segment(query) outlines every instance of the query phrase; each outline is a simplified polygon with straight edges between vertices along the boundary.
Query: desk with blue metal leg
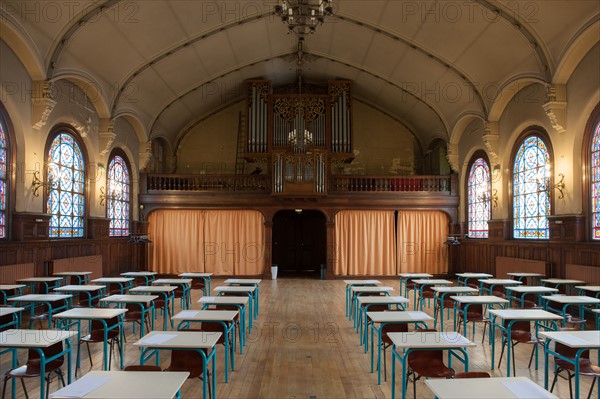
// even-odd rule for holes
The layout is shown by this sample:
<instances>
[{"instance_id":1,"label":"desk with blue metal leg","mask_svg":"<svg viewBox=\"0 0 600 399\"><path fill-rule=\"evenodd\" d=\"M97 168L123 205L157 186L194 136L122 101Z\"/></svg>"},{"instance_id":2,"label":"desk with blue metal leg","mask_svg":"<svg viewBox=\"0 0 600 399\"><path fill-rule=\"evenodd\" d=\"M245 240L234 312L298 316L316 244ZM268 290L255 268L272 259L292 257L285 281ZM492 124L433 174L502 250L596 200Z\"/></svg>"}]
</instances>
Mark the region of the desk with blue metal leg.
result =
<instances>
[{"instance_id":1,"label":"desk with blue metal leg","mask_svg":"<svg viewBox=\"0 0 600 399\"><path fill-rule=\"evenodd\" d=\"M101 299L101 304L105 306L110 304L114 304L119 308L123 308L128 307L129 311L132 311L128 305L136 305L140 310L141 314L139 322L140 322L140 338L145 334L145 323L148 317L150 317L150 330L154 330L154 323L155 317L154 312L155 310L153 301L159 298L157 295L111 295L111 296Z\"/></svg>"},{"instance_id":2,"label":"desk with blue metal leg","mask_svg":"<svg viewBox=\"0 0 600 399\"><path fill-rule=\"evenodd\" d=\"M395 399L396 383L395 379L396 373L396 359L400 362L402 369L402 378L401 397L406 399L408 358L411 353L421 350L443 350L448 351L448 367L452 369L452 359L455 358L463 363L465 372L469 372L469 358L466 348L475 347L477 345L456 332L416 332L398 333L387 333L392 343L392 399Z\"/></svg>"},{"instance_id":3,"label":"desk with blue metal leg","mask_svg":"<svg viewBox=\"0 0 600 399\"><path fill-rule=\"evenodd\" d=\"M18 306L22 306L30 309L30 327L31 329L35 319L34 318L35 307L39 305L46 308L47 312L48 328L52 328L53 324L52 317L55 312L63 311L69 309L71 306L72 295L55 294L51 295L47 294L28 294L20 296L9 298L8 302L14 303Z\"/></svg>"},{"instance_id":4,"label":"desk with blue metal leg","mask_svg":"<svg viewBox=\"0 0 600 399\"><path fill-rule=\"evenodd\" d=\"M188 278L193 280L196 279L202 279L204 284L203 291L203 295L206 296L210 294L211 290L211 276L214 274L212 273L189 272L185 273L182 273L178 275L179 277L184 278Z\"/></svg>"},{"instance_id":5,"label":"desk with blue metal leg","mask_svg":"<svg viewBox=\"0 0 600 399\"><path fill-rule=\"evenodd\" d=\"M198 352L202 360L202 382L203 386L202 393L202 398L208 398L208 388L209 380L208 376L209 366L209 362L211 364L212 374L210 383L212 387L212 398L216 399L217 395L216 382L217 369L216 364L216 344L223 333L217 332L175 331L153 331L132 345L142 349L140 357L140 364L144 364L153 357L155 358L155 365L160 366L160 351L165 350L175 351L178 350L193 350Z\"/></svg>"},{"instance_id":6,"label":"desk with blue metal leg","mask_svg":"<svg viewBox=\"0 0 600 399\"><path fill-rule=\"evenodd\" d=\"M353 287L357 287L361 286L366 287L370 286L373 287L382 284L379 280L344 280L343 282L346 284L345 289L345 299L346 317L351 318L350 310L352 302L351 294L351 290Z\"/></svg>"},{"instance_id":7,"label":"desk with blue metal leg","mask_svg":"<svg viewBox=\"0 0 600 399\"><path fill-rule=\"evenodd\" d=\"M2 307L0 310L0 331L8 329L11 327L14 329L20 329L20 315L21 311L25 309L20 307Z\"/></svg>"},{"instance_id":8,"label":"desk with blue metal leg","mask_svg":"<svg viewBox=\"0 0 600 399\"><path fill-rule=\"evenodd\" d=\"M430 288L435 292L434 303L434 328L437 328L438 311L440 315L440 331L444 332L444 316L445 304L447 300L446 297L449 295L456 295L465 294L469 295L473 294L477 294L479 290L471 287L463 286L454 286L452 287L440 286ZM454 302L450 300L450 305L453 306Z\"/></svg>"},{"instance_id":9,"label":"desk with blue metal leg","mask_svg":"<svg viewBox=\"0 0 600 399\"><path fill-rule=\"evenodd\" d=\"M178 288L175 286L166 286L161 285L157 286L140 286L129 289L130 294L139 295L162 295L164 302L164 307L158 307L159 309L163 308L163 330L167 331L169 321L172 314L171 309L174 299L174 291ZM157 307L155 301L155 318L156 316L156 311ZM171 320L171 327L174 327L173 321Z\"/></svg>"},{"instance_id":10,"label":"desk with blue metal leg","mask_svg":"<svg viewBox=\"0 0 600 399\"><path fill-rule=\"evenodd\" d=\"M22 292L26 285L18 284L20 285L0 285L0 305L7 304L7 299L12 297L19 296L23 295Z\"/></svg>"},{"instance_id":11,"label":"desk with blue metal leg","mask_svg":"<svg viewBox=\"0 0 600 399\"><path fill-rule=\"evenodd\" d=\"M250 299L246 296L203 296L198 301L201 305L202 310L207 310L211 308L226 310L230 310L235 307L239 313L239 319L240 331L239 335L240 349L240 354L243 354L243 348L246 343L246 331L251 331L252 325L248 320L252 318L252 314L249 310L249 303Z\"/></svg>"}]
</instances>

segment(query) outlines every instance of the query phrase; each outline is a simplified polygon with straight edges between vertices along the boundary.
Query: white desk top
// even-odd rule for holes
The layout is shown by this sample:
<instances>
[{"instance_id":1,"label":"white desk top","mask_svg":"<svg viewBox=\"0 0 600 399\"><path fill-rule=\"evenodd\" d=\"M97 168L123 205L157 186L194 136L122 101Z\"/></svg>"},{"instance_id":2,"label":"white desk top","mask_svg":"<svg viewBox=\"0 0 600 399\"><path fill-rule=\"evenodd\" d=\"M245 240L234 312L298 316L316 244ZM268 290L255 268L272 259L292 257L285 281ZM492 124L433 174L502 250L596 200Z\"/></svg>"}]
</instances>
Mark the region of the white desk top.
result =
<instances>
[{"instance_id":1,"label":"white desk top","mask_svg":"<svg viewBox=\"0 0 600 399\"><path fill-rule=\"evenodd\" d=\"M213 291L222 292L228 292L247 293L253 293L256 289L256 287L252 286L219 286L215 288L214 287Z\"/></svg>"},{"instance_id":2,"label":"white desk top","mask_svg":"<svg viewBox=\"0 0 600 399\"><path fill-rule=\"evenodd\" d=\"M77 331L49 330L38 330L16 329L11 329L0 333L0 347L27 348L41 348L48 347L56 343L64 341L64 340L77 335Z\"/></svg>"},{"instance_id":3,"label":"white desk top","mask_svg":"<svg viewBox=\"0 0 600 399\"><path fill-rule=\"evenodd\" d=\"M441 286L439 287L432 287L431 289L436 292L443 293L477 293L480 291L479 290L471 287L459 286L455 286L449 287L445 286Z\"/></svg>"},{"instance_id":4,"label":"white desk top","mask_svg":"<svg viewBox=\"0 0 600 399\"><path fill-rule=\"evenodd\" d=\"M492 285L517 285L524 284L521 282L516 280L510 279L479 279L478 281L485 284Z\"/></svg>"},{"instance_id":5,"label":"white desk top","mask_svg":"<svg viewBox=\"0 0 600 399\"><path fill-rule=\"evenodd\" d=\"M54 302L64 300L72 297L72 295L60 294L28 294L20 296L14 297L7 299L7 301L16 302Z\"/></svg>"},{"instance_id":6,"label":"white desk top","mask_svg":"<svg viewBox=\"0 0 600 399\"><path fill-rule=\"evenodd\" d=\"M192 279L186 279L183 278L179 279L158 279L153 281L152 283L155 284L173 284L182 285L184 284L191 285L192 281Z\"/></svg>"},{"instance_id":7,"label":"white desk top","mask_svg":"<svg viewBox=\"0 0 600 399\"><path fill-rule=\"evenodd\" d=\"M394 288L393 287L385 286L376 286L378 287L370 286L354 286L350 289L352 293L373 293L390 292L394 290Z\"/></svg>"},{"instance_id":8,"label":"white desk top","mask_svg":"<svg viewBox=\"0 0 600 399\"><path fill-rule=\"evenodd\" d=\"M430 321L434 319L427 314L423 312L419 311L390 311L386 312L368 312L366 313L369 319L371 319L374 323L393 322L407 323L414 322Z\"/></svg>"},{"instance_id":9,"label":"white desk top","mask_svg":"<svg viewBox=\"0 0 600 399\"><path fill-rule=\"evenodd\" d=\"M56 272L52 274L55 276L81 276L90 275L93 273L89 271L66 271L64 272Z\"/></svg>"},{"instance_id":10,"label":"white desk top","mask_svg":"<svg viewBox=\"0 0 600 399\"><path fill-rule=\"evenodd\" d=\"M213 273L208 273L192 272L188 272L186 273L182 273L178 275L179 277L196 278L205 277L209 277L213 275Z\"/></svg>"},{"instance_id":11,"label":"white desk top","mask_svg":"<svg viewBox=\"0 0 600 399\"><path fill-rule=\"evenodd\" d=\"M17 313L25 309L26 308L16 307L0 307L0 317L12 314Z\"/></svg>"},{"instance_id":12,"label":"white desk top","mask_svg":"<svg viewBox=\"0 0 600 399\"><path fill-rule=\"evenodd\" d=\"M52 282L59 281L63 279L62 277L32 277L28 278L24 278L16 280L18 282Z\"/></svg>"},{"instance_id":13,"label":"white desk top","mask_svg":"<svg viewBox=\"0 0 600 399\"><path fill-rule=\"evenodd\" d=\"M139 271L135 272L125 272L120 274L121 276L130 277L143 277L156 275L158 274L157 272L147 271Z\"/></svg>"},{"instance_id":14,"label":"white desk top","mask_svg":"<svg viewBox=\"0 0 600 399\"><path fill-rule=\"evenodd\" d=\"M435 349L454 348L475 347L478 345L472 342L462 335L455 332L423 332L416 331L404 333L400 332L387 333L392 342L398 348L412 349L419 348L430 348Z\"/></svg>"},{"instance_id":15,"label":"white desk top","mask_svg":"<svg viewBox=\"0 0 600 399\"><path fill-rule=\"evenodd\" d=\"M465 273L456 273L456 276L466 278L489 278L493 277L493 275L485 273L473 273L467 272Z\"/></svg>"},{"instance_id":16,"label":"white desk top","mask_svg":"<svg viewBox=\"0 0 600 399\"><path fill-rule=\"evenodd\" d=\"M594 298L587 296L579 296L557 295L551 296L542 296L543 299L563 304L600 304L600 299Z\"/></svg>"},{"instance_id":17,"label":"white desk top","mask_svg":"<svg viewBox=\"0 0 600 399\"><path fill-rule=\"evenodd\" d=\"M553 293L558 292L558 289L550 287L538 286L514 286L510 287L506 287L506 289L512 291L520 293Z\"/></svg>"},{"instance_id":18,"label":"white desk top","mask_svg":"<svg viewBox=\"0 0 600 399\"><path fill-rule=\"evenodd\" d=\"M161 285L157 286L141 286L135 287L130 289L129 292L147 292L156 293L171 292L177 289L179 287L175 286L172 286Z\"/></svg>"},{"instance_id":19,"label":"white desk top","mask_svg":"<svg viewBox=\"0 0 600 399\"><path fill-rule=\"evenodd\" d=\"M360 296L356 299L361 305L366 304L400 304L409 303L409 299L402 296Z\"/></svg>"},{"instance_id":20,"label":"white desk top","mask_svg":"<svg viewBox=\"0 0 600 399\"><path fill-rule=\"evenodd\" d=\"M433 277L433 275L426 273L399 273L399 276L405 278L428 278Z\"/></svg>"},{"instance_id":21,"label":"white desk top","mask_svg":"<svg viewBox=\"0 0 600 399\"><path fill-rule=\"evenodd\" d=\"M600 308L598 309L592 309L592 312L597 313L599 313L600 315Z\"/></svg>"},{"instance_id":22,"label":"white desk top","mask_svg":"<svg viewBox=\"0 0 600 399\"><path fill-rule=\"evenodd\" d=\"M223 282L226 284L260 284L262 280L260 279L237 279L233 278L235 279L228 279Z\"/></svg>"},{"instance_id":23,"label":"white desk top","mask_svg":"<svg viewBox=\"0 0 600 399\"><path fill-rule=\"evenodd\" d=\"M52 289L59 292L61 291L70 292L88 292L101 290L105 289L105 285L68 285Z\"/></svg>"},{"instance_id":24,"label":"white desk top","mask_svg":"<svg viewBox=\"0 0 600 399\"><path fill-rule=\"evenodd\" d=\"M576 286L575 288L584 290L594 292L600 292L600 286Z\"/></svg>"},{"instance_id":25,"label":"white desk top","mask_svg":"<svg viewBox=\"0 0 600 399\"><path fill-rule=\"evenodd\" d=\"M545 275L543 274L537 273L519 272L512 272L508 273L505 273L510 276L521 277L545 277Z\"/></svg>"},{"instance_id":26,"label":"white desk top","mask_svg":"<svg viewBox=\"0 0 600 399\"><path fill-rule=\"evenodd\" d=\"M551 284L561 284L566 285L579 284L583 284L587 283L585 281L568 279L559 279L553 278L555 279L542 279L541 282L543 282Z\"/></svg>"},{"instance_id":27,"label":"white desk top","mask_svg":"<svg viewBox=\"0 0 600 399\"><path fill-rule=\"evenodd\" d=\"M0 285L0 290L13 290L26 287L26 285Z\"/></svg>"},{"instance_id":28,"label":"white desk top","mask_svg":"<svg viewBox=\"0 0 600 399\"><path fill-rule=\"evenodd\" d=\"M413 283L421 285L448 285L453 284L453 282L445 279L415 279L417 280L412 280Z\"/></svg>"},{"instance_id":29,"label":"white desk top","mask_svg":"<svg viewBox=\"0 0 600 399\"><path fill-rule=\"evenodd\" d=\"M542 321L545 320L562 320L563 317L553 313L544 310L534 309L493 309L488 312L499 317L503 319L512 320Z\"/></svg>"},{"instance_id":30,"label":"white desk top","mask_svg":"<svg viewBox=\"0 0 600 399\"><path fill-rule=\"evenodd\" d=\"M575 331L540 331L539 335L545 338L549 338L573 348L600 348L600 331L596 330L591 330L583 331L577 330Z\"/></svg>"},{"instance_id":31,"label":"white desk top","mask_svg":"<svg viewBox=\"0 0 600 399\"><path fill-rule=\"evenodd\" d=\"M135 280L133 278L115 277L102 277L104 278L100 278L92 280L91 279L92 282L103 283L127 283Z\"/></svg>"},{"instance_id":32,"label":"white desk top","mask_svg":"<svg viewBox=\"0 0 600 399\"><path fill-rule=\"evenodd\" d=\"M209 349L213 348L222 334L221 332L175 331L152 331L133 344L134 346L167 349L181 348L196 349L200 349L204 348Z\"/></svg>"},{"instance_id":33,"label":"white desk top","mask_svg":"<svg viewBox=\"0 0 600 399\"><path fill-rule=\"evenodd\" d=\"M212 304L222 304L243 305L247 305L249 301L248 296L238 296L240 297L232 296L205 296L200 298L197 302L199 303Z\"/></svg>"},{"instance_id":34,"label":"white desk top","mask_svg":"<svg viewBox=\"0 0 600 399\"><path fill-rule=\"evenodd\" d=\"M482 296L451 296L450 298L459 303L480 304L504 304L509 302L508 300L496 296L484 295Z\"/></svg>"},{"instance_id":35,"label":"white desk top","mask_svg":"<svg viewBox=\"0 0 600 399\"><path fill-rule=\"evenodd\" d=\"M106 371L91 371L65 388L58 390L49 396L53 399L71 399L75 398L96 399L136 399L140 398L153 399L164 399L173 398L187 379L189 372L172 372Z\"/></svg>"},{"instance_id":36,"label":"white desk top","mask_svg":"<svg viewBox=\"0 0 600 399\"><path fill-rule=\"evenodd\" d=\"M53 318L64 319L110 319L118 316L127 312L127 309L96 308L75 308L53 315Z\"/></svg>"},{"instance_id":37,"label":"white desk top","mask_svg":"<svg viewBox=\"0 0 600 399\"><path fill-rule=\"evenodd\" d=\"M184 310L172 316L172 320L179 321L226 321L230 322L234 320L238 313L238 311L219 310Z\"/></svg>"},{"instance_id":38,"label":"white desk top","mask_svg":"<svg viewBox=\"0 0 600 399\"><path fill-rule=\"evenodd\" d=\"M372 280L343 280L343 282L347 285L372 285L383 284L380 282L382 281L370 279Z\"/></svg>"},{"instance_id":39,"label":"white desk top","mask_svg":"<svg viewBox=\"0 0 600 399\"><path fill-rule=\"evenodd\" d=\"M429 387L438 399L530 399L534 398L539 399L557 399L557 397L529 379L525 377L497 377L495 378L479 378L457 379L429 379L425 380L425 384Z\"/></svg>"},{"instance_id":40,"label":"white desk top","mask_svg":"<svg viewBox=\"0 0 600 399\"><path fill-rule=\"evenodd\" d=\"M159 297L155 295L111 295L100 300L100 302L111 303L147 303L151 302Z\"/></svg>"}]
</instances>

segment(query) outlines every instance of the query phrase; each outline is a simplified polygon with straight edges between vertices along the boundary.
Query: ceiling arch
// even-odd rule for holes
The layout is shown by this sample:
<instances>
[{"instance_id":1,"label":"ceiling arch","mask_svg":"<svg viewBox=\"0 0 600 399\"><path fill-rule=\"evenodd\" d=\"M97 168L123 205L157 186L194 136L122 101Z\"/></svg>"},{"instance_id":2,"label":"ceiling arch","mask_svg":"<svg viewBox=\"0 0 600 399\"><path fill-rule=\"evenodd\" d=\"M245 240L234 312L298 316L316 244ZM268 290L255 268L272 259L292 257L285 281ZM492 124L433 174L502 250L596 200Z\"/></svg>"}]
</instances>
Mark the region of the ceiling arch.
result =
<instances>
[{"instance_id":1,"label":"ceiling arch","mask_svg":"<svg viewBox=\"0 0 600 399\"><path fill-rule=\"evenodd\" d=\"M45 76L44 69L34 44L19 28L18 24L13 23L14 19L11 15L7 14L4 10L0 9L0 32L2 32L2 39L12 50L17 56L27 71L32 80L44 80Z\"/></svg>"}]
</instances>

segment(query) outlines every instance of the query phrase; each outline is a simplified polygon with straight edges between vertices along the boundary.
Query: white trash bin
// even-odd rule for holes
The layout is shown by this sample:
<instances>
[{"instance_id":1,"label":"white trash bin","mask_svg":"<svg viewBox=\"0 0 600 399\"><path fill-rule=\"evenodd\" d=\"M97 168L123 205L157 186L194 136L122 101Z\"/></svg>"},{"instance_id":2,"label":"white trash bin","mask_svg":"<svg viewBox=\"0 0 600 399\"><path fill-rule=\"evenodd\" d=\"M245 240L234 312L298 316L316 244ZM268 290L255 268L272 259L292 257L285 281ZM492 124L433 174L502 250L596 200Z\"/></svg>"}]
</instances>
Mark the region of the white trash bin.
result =
<instances>
[{"instance_id":1,"label":"white trash bin","mask_svg":"<svg viewBox=\"0 0 600 399\"><path fill-rule=\"evenodd\" d=\"M277 279L278 267L277 265L272 265L271 270L272 279Z\"/></svg>"}]
</instances>

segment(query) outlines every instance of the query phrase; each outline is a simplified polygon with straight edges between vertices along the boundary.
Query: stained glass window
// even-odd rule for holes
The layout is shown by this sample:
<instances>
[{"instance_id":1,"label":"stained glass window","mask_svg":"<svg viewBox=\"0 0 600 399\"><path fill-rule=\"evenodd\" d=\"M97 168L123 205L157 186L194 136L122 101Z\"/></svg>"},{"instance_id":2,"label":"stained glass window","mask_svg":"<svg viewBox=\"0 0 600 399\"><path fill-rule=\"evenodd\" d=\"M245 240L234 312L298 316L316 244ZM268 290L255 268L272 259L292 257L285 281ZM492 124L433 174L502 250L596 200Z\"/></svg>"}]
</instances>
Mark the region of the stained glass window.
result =
<instances>
[{"instance_id":1,"label":"stained glass window","mask_svg":"<svg viewBox=\"0 0 600 399\"><path fill-rule=\"evenodd\" d=\"M470 170L468 180L468 234L470 238L488 238L488 221L491 217L491 198L490 194L491 188L490 169L488 163L482 158L478 158L473 163Z\"/></svg>"},{"instance_id":2,"label":"stained glass window","mask_svg":"<svg viewBox=\"0 0 600 399\"><path fill-rule=\"evenodd\" d=\"M52 141L48 155L48 171L46 176L49 187L47 206L48 212L51 216L50 221L50 237L60 238L75 237L82 237L84 233L84 222L85 200L84 196L85 176L85 170L84 159L80 148L73 136L67 133L60 133Z\"/></svg>"},{"instance_id":3,"label":"stained glass window","mask_svg":"<svg viewBox=\"0 0 600 399\"><path fill-rule=\"evenodd\" d=\"M537 136L530 136L523 141L516 154L513 169L513 224L514 238L531 239L549 239L549 227L548 218L551 206L549 191L548 187L550 183L550 157L547 147L542 139Z\"/></svg>"},{"instance_id":4,"label":"stained glass window","mask_svg":"<svg viewBox=\"0 0 600 399\"><path fill-rule=\"evenodd\" d=\"M592 222L593 234L592 236L594 240L600 240L600 122L596 127L594 135L592 139L591 152L591 191L592 213Z\"/></svg>"},{"instance_id":5,"label":"stained glass window","mask_svg":"<svg viewBox=\"0 0 600 399\"><path fill-rule=\"evenodd\" d=\"M6 216L7 194L8 181L7 174L8 152L8 144L4 126L0 119L0 238L6 238Z\"/></svg>"},{"instance_id":6,"label":"stained glass window","mask_svg":"<svg viewBox=\"0 0 600 399\"><path fill-rule=\"evenodd\" d=\"M129 236L130 206L130 174L125 160L120 155L115 155L109 163L107 179L107 216L110 220L109 231L109 236Z\"/></svg>"}]
</instances>

